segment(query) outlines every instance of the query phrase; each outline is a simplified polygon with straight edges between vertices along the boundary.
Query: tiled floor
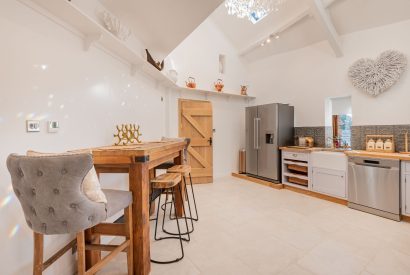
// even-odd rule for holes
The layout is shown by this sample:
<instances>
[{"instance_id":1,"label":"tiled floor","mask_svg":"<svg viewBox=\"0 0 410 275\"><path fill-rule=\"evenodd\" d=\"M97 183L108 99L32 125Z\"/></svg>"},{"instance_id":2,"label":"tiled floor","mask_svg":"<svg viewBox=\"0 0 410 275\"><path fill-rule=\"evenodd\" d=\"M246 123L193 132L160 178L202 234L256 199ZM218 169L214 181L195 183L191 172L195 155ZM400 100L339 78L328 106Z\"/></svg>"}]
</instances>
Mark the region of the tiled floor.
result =
<instances>
[{"instance_id":1,"label":"tiled floor","mask_svg":"<svg viewBox=\"0 0 410 275\"><path fill-rule=\"evenodd\" d=\"M182 275L247 274L257 275L264 274L333 274L384 274L389 275L410 274L410 223L396 222L347 208L343 206L285 190L276 190L231 177L216 180L213 185L195 185L201 220L195 224L195 230L191 242L185 245L185 258L179 263L168 265L152 264L152 274ZM152 243L152 257L159 259L170 259L178 254L178 244L175 240ZM126 274L125 256L121 257L98 274ZM172 221L167 224L171 228Z\"/></svg>"}]
</instances>

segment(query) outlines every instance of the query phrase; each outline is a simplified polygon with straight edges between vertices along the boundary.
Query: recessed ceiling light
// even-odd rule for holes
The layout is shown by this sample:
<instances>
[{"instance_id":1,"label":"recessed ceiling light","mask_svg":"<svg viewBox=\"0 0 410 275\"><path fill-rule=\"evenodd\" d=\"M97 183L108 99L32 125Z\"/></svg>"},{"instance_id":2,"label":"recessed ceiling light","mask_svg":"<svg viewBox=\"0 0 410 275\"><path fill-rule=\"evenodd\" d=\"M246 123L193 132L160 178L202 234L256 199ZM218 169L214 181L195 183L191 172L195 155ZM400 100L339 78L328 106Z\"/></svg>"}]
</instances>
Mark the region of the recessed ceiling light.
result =
<instances>
[{"instance_id":1,"label":"recessed ceiling light","mask_svg":"<svg viewBox=\"0 0 410 275\"><path fill-rule=\"evenodd\" d=\"M263 47L265 45L262 41L261 46Z\"/></svg>"},{"instance_id":2,"label":"recessed ceiling light","mask_svg":"<svg viewBox=\"0 0 410 275\"><path fill-rule=\"evenodd\" d=\"M277 35L276 34L275 39L279 39L280 37L281 36Z\"/></svg>"},{"instance_id":3,"label":"recessed ceiling light","mask_svg":"<svg viewBox=\"0 0 410 275\"><path fill-rule=\"evenodd\" d=\"M266 43L270 43L271 41L271 39L269 38L267 38Z\"/></svg>"}]
</instances>

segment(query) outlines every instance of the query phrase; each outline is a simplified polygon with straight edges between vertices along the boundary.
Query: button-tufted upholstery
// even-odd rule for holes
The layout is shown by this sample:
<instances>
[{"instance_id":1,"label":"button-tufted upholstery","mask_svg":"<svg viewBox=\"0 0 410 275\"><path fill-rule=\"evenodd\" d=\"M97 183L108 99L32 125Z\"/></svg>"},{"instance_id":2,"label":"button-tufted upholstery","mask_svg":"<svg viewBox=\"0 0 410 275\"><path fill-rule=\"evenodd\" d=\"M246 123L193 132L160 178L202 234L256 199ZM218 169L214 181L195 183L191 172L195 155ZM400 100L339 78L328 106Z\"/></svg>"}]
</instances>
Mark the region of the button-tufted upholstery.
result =
<instances>
[{"instance_id":1,"label":"button-tufted upholstery","mask_svg":"<svg viewBox=\"0 0 410 275\"><path fill-rule=\"evenodd\" d=\"M107 196L108 204L94 202L87 198L82 191L81 185L85 176L93 166L93 162L91 154L82 154L36 157L24 156L20 156L12 154L7 158L7 166L11 175L13 188L22 206L28 226L35 232L48 235L53 234L75 233L91 227L103 221L108 217L123 209L132 203L131 193L126 191L109 190Z\"/></svg>"}]
</instances>

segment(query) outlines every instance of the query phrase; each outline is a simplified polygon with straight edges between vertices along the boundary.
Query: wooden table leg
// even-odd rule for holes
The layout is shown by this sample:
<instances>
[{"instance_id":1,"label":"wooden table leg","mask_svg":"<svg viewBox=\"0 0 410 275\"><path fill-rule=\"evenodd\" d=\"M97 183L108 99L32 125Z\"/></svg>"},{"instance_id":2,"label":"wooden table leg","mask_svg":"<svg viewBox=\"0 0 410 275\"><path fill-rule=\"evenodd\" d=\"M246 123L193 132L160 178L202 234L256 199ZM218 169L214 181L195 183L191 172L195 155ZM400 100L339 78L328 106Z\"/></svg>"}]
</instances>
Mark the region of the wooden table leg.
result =
<instances>
[{"instance_id":1,"label":"wooden table leg","mask_svg":"<svg viewBox=\"0 0 410 275\"><path fill-rule=\"evenodd\" d=\"M150 181L156 177L156 172L155 167L154 169L150 169L149 174L149 179ZM150 216L155 214L155 211L156 207L155 203L152 203L150 209ZM151 188L150 191L151 193Z\"/></svg>"},{"instance_id":2,"label":"wooden table leg","mask_svg":"<svg viewBox=\"0 0 410 275\"><path fill-rule=\"evenodd\" d=\"M101 260L101 251L91 250L86 250L85 255L86 267L87 271L89 269ZM95 235L92 233L92 229L90 228L91 229L86 229L84 235L86 244L99 244L101 243L101 239L100 235ZM97 169L97 175L100 180L100 174Z\"/></svg>"},{"instance_id":3,"label":"wooden table leg","mask_svg":"<svg viewBox=\"0 0 410 275\"><path fill-rule=\"evenodd\" d=\"M175 194L176 210L176 215L179 217L183 217L184 213L183 208L185 197L185 189L183 185L183 182L181 182L178 189L177 187L175 190ZM176 158L175 158L174 162L176 165L180 165L183 164L183 151L180 151L180 155ZM180 193L179 188L181 188L181 192ZM181 197L181 193L182 191L182 195Z\"/></svg>"},{"instance_id":4,"label":"wooden table leg","mask_svg":"<svg viewBox=\"0 0 410 275\"><path fill-rule=\"evenodd\" d=\"M134 254L133 252L134 262L134 274L143 275L148 275L150 271L150 235L149 212L149 175L148 162L138 162L130 165L129 174L129 188L133 195L133 236Z\"/></svg>"}]
</instances>

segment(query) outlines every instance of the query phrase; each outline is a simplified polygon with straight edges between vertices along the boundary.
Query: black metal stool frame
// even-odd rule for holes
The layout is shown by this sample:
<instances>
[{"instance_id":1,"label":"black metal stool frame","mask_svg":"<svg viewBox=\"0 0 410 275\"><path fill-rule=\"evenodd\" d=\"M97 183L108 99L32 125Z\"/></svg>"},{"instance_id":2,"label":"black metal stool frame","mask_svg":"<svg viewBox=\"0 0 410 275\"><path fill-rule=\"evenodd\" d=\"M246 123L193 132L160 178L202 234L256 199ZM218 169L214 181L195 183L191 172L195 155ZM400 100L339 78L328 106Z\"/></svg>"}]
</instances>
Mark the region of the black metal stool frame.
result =
<instances>
[{"instance_id":1,"label":"black metal stool frame","mask_svg":"<svg viewBox=\"0 0 410 275\"><path fill-rule=\"evenodd\" d=\"M181 256L175 259L176 260L166 261L159 261L151 259L151 262L159 264L169 264L177 262L183 259L184 257L183 241L185 241L190 242L190 237L188 233L188 239L186 239L182 238L182 235L180 230L179 219L176 219L178 231L178 237L172 236L163 237L157 238L157 232L159 216L159 209L161 206L161 196L163 192L163 189L161 189L161 195L159 195L158 201L157 214L155 220L155 224L154 239L157 241L167 239L179 239L180 243L181 251ZM175 210L176 208L176 204L174 195L175 187L174 187L170 190L172 190L172 202L174 206ZM182 190L180 186L179 185L179 190L182 198ZM188 223L186 218L185 217L185 222L188 229ZM167 204L168 196L166 196L165 206ZM166 216L166 212L164 210L164 217ZM184 213L185 215L185 209L183 206ZM165 220L163 217L163 222L164 224ZM152 200L149 202L151 203L154 201Z\"/></svg>"},{"instance_id":2,"label":"black metal stool frame","mask_svg":"<svg viewBox=\"0 0 410 275\"><path fill-rule=\"evenodd\" d=\"M191 220L191 229L190 231L187 224L187 231L183 233L180 234L184 235L188 235L194 231L194 225L193 221L196 220L192 218L192 213L190 203L190 201L188 197L188 193L185 175L183 178L184 187L188 204L189 212L190 216L188 217L186 217L185 208L183 205L185 218L187 221L187 219ZM172 206L174 205L170 201L171 205L169 213L169 219L171 220L180 219L183 217L179 218L173 217L171 216L172 212ZM163 232L167 233L167 234L176 236L179 234L167 231L164 226L164 224L163 222L162 228ZM164 203L161 207L165 215L166 209L166 203ZM182 193L181 196L182 198Z\"/></svg>"},{"instance_id":3,"label":"black metal stool frame","mask_svg":"<svg viewBox=\"0 0 410 275\"><path fill-rule=\"evenodd\" d=\"M191 186L191 191L193 199L194 205L196 216L196 218L193 218L191 212L190 214L191 216L187 218L195 221L199 221L198 211L197 208L195 196L193 186L192 180L191 173L189 173L190 184ZM185 184L186 197L188 201L188 205L189 204L189 200L188 195L186 184L186 177L185 175L183 176ZM171 214L171 210L170 209L170 214ZM171 207L172 209L172 205L171 203ZM171 218L171 216L170 215L170 220Z\"/></svg>"}]
</instances>

